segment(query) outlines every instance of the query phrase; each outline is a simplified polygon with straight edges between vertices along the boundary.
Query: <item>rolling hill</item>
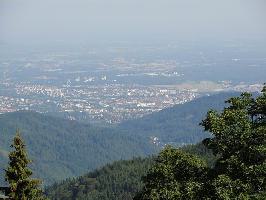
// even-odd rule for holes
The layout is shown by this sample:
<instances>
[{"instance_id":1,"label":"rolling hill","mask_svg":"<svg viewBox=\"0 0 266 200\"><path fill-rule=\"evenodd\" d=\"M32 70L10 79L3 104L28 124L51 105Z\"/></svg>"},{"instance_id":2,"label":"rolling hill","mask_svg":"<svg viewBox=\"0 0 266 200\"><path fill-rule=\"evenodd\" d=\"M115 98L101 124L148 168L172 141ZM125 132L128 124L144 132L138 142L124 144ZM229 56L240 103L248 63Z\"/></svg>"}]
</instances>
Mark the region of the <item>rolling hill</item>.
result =
<instances>
[{"instance_id":1,"label":"rolling hill","mask_svg":"<svg viewBox=\"0 0 266 200\"><path fill-rule=\"evenodd\" d=\"M177 105L143 117L139 119L131 120L122 123L117 126L118 129L123 130L132 135L154 137L158 138L162 145L166 144L170 144L181 145L191 143L191 144L196 143L209 136L209 134L203 131L203 128L199 124L204 118L208 110L213 109L220 110L224 108L226 100L233 96L237 96L240 94L231 92L229 93L221 93L209 96L204 96L187 103Z\"/></svg>"},{"instance_id":2,"label":"rolling hill","mask_svg":"<svg viewBox=\"0 0 266 200\"><path fill-rule=\"evenodd\" d=\"M151 154L155 152L155 148L147 140L124 134L114 129L106 128L101 128L90 125L44 115L33 112L17 112L0 115L0 150L0 156L1 166L5 166L7 159L7 153L17 127L21 130L21 134L26 143L29 154L33 161L32 167L38 176L45 180L45 184L49 184L55 181L65 178L79 175L83 172L94 169L114 160L127 159L137 155L142 156Z\"/></svg>"},{"instance_id":3,"label":"rolling hill","mask_svg":"<svg viewBox=\"0 0 266 200\"><path fill-rule=\"evenodd\" d=\"M72 121L56 117L48 116L34 112L24 111L0 115L0 163L3 169L7 163L7 156L12 139L17 128L21 130L22 136L26 142L29 154L33 161L32 167L36 175L44 180L46 185L69 177L74 177L102 166L115 160L130 159L136 156L145 156L155 154L160 148L166 144L171 144L180 145L199 142L204 138L209 136L208 133L203 133L202 127L198 125L204 117L206 113L209 109L220 109L224 107L224 101L230 97L238 95L237 93L222 93L217 95L203 97L182 105L177 105L153 114L145 116L139 119L127 121L118 125L109 127L101 127L76 121ZM159 141L154 142L153 137L158 137ZM3 172L0 177L3 178Z\"/></svg>"}]
</instances>

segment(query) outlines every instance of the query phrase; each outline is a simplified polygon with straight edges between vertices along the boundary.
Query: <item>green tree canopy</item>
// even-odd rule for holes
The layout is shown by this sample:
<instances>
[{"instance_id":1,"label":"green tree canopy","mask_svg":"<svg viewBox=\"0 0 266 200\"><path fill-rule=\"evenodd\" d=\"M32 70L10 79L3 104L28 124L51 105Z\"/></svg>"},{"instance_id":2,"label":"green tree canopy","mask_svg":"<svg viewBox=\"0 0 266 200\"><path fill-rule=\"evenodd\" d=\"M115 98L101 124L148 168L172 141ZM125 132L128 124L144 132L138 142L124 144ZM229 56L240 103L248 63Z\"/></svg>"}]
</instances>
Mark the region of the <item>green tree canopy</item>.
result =
<instances>
[{"instance_id":1,"label":"green tree canopy","mask_svg":"<svg viewBox=\"0 0 266 200\"><path fill-rule=\"evenodd\" d=\"M266 85L262 91L262 95L254 99L250 93L244 93L239 97L235 97L228 100L227 103L231 104L220 113L216 111L209 111L206 118L202 123L206 130L212 133L214 137L203 140L203 143L217 155L220 156L212 170L212 174L215 178L209 183L208 187L212 193L214 193L216 199L235 198L243 197L248 198L256 196L265 191L266 164L265 160L266 156L266 122L265 118L266 114Z\"/></svg>"},{"instance_id":2,"label":"green tree canopy","mask_svg":"<svg viewBox=\"0 0 266 200\"><path fill-rule=\"evenodd\" d=\"M144 178L145 185L142 192L137 195L135 199L151 200L168 199L195 199L196 191L201 188L200 180L205 178L207 165L204 161L200 159L196 156L185 152L179 149L167 146L159 155L155 162L154 166Z\"/></svg>"},{"instance_id":3,"label":"green tree canopy","mask_svg":"<svg viewBox=\"0 0 266 200\"><path fill-rule=\"evenodd\" d=\"M7 169L5 170L6 172L5 178L8 183L9 183L10 191L8 195L13 199L16 200L36 200L43 199L42 192L42 191L39 186L40 186L40 180L31 178L32 172L28 166L31 162L28 157L26 152L25 145L22 139L18 130L17 130L16 134L13 140L13 144L10 146L14 149L13 151L9 153L9 165Z\"/></svg>"},{"instance_id":4,"label":"green tree canopy","mask_svg":"<svg viewBox=\"0 0 266 200\"><path fill-rule=\"evenodd\" d=\"M255 98L249 93L244 93L239 97L234 97L225 102L230 105L221 112L210 110L201 124L206 130L212 134L212 137L204 140L203 144L214 153L217 159L214 165L208 167L203 161L196 157L180 150L168 147L160 153L153 167L144 179L145 186L142 191L135 198L135 200L144 200L149 199L153 200L166 199L170 200L185 199L221 199L265 199L266 187L265 179L266 175L266 110L266 86L264 86L261 95Z\"/></svg>"}]
</instances>

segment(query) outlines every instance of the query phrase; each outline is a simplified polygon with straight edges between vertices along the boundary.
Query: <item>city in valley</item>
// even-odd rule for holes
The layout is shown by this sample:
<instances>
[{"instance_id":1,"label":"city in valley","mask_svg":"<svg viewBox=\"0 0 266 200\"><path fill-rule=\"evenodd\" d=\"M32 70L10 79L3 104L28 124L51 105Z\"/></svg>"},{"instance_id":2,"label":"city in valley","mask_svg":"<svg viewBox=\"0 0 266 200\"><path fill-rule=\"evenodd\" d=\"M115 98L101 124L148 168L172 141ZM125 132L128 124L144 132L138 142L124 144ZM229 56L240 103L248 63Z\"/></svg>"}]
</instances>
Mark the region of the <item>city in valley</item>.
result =
<instances>
[{"instance_id":1,"label":"city in valley","mask_svg":"<svg viewBox=\"0 0 266 200\"><path fill-rule=\"evenodd\" d=\"M212 50L201 49L185 44L178 44L151 46L130 46L123 44L104 47L86 48L77 49L50 51L45 49L39 52L24 51L19 49L4 51L4 45L2 45L3 56L0 57L0 113L11 112L21 110L30 110L65 117L73 120L90 121L99 121L109 123L116 123L126 120L140 117L177 104L181 104L203 95L207 95L211 93L227 91L243 91L260 92L263 82L263 73L254 73L243 82L241 76L255 70L265 72L266 58L261 54L254 54L260 50L248 45L244 53L240 44L216 47ZM247 54L254 55L247 58ZM224 71L218 72L222 67ZM244 65L245 70L240 70ZM230 70L233 65L234 70Z\"/></svg>"}]
</instances>

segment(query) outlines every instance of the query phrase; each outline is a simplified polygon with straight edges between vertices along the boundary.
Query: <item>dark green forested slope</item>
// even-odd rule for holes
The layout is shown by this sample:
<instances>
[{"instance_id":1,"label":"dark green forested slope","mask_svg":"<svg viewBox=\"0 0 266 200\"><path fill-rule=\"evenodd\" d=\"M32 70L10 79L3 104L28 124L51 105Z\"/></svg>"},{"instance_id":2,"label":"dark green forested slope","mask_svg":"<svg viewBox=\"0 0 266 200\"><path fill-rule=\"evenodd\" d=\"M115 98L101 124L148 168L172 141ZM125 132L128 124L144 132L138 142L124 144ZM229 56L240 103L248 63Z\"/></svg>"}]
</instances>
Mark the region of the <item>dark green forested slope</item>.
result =
<instances>
[{"instance_id":1,"label":"dark green forested slope","mask_svg":"<svg viewBox=\"0 0 266 200\"><path fill-rule=\"evenodd\" d=\"M92 170L114 160L127 159L137 156L147 155L155 152L155 150L148 140L124 134L116 130L107 128L98 128L91 125L83 124L76 122L48 116L32 112L17 112L8 114L0 115L0 156L1 168L5 167L7 160L7 154L9 150L9 146L17 128L19 128L28 148L29 155L33 162L32 168L37 176L45 180L45 184L51 183L57 180L61 180L68 177L80 175L89 169ZM1 177L3 180L3 171L1 171Z\"/></svg>"},{"instance_id":2,"label":"dark green forested slope","mask_svg":"<svg viewBox=\"0 0 266 200\"><path fill-rule=\"evenodd\" d=\"M46 189L46 195L52 200L132 200L135 194L140 191L143 185L141 179L148 171L152 165L154 159L150 157L144 159L136 158L132 160L126 161L118 161L111 164L107 165L102 168L75 179L69 179L62 182L58 184L55 184ZM186 151L197 155L207 160L207 161L211 166L215 159L211 152L202 145L198 144L199 145L191 145L181 148Z\"/></svg>"},{"instance_id":3,"label":"dark green forested slope","mask_svg":"<svg viewBox=\"0 0 266 200\"><path fill-rule=\"evenodd\" d=\"M46 189L46 193L49 198L53 200L73 200L71 199L80 200L128 200L133 199L135 193L141 189L143 185L141 181L141 177L146 174L152 163L152 158L139 159L141 158L137 158L132 160L126 161L117 161L112 164L107 165L102 168L75 179L69 179L57 184L55 184L50 187Z\"/></svg>"},{"instance_id":4,"label":"dark green forested slope","mask_svg":"<svg viewBox=\"0 0 266 200\"><path fill-rule=\"evenodd\" d=\"M199 124L206 114L208 110L213 109L219 110L223 109L225 105L224 101L233 96L238 96L240 93L220 93L215 95L209 96L205 96L184 104L174 106L170 108L165 109L159 112L151 114L139 119L132 120L119 124L118 128L126 131L135 135L136 134L150 136L154 136L158 137L162 143L179 144L196 143L200 141L206 137L208 137L208 133L204 132L202 128Z\"/></svg>"},{"instance_id":5,"label":"dark green forested slope","mask_svg":"<svg viewBox=\"0 0 266 200\"><path fill-rule=\"evenodd\" d=\"M46 184L72 176L77 176L88 170L94 169L112 161L122 159L129 159L135 156L149 155L157 152L158 148L150 140L150 136L157 136L161 141L161 147L166 143L186 144L189 143L196 143L209 134L202 132L202 128L198 125L209 108L219 109L223 107L224 100L231 96L238 94L232 93L223 93L212 96L203 97L182 105L178 105L144 117L140 119L128 121L114 127L98 127L93 125L83 124L76 121L71 121L55 117L47 116L32 112L18 112L0 115L0 162L2 169L6 163L11 140L14 135L16 128L21 129L22 136L28 146L29 156L34 160L33 168L38 177L44 179Z\"/></svg>"}]
</instances>

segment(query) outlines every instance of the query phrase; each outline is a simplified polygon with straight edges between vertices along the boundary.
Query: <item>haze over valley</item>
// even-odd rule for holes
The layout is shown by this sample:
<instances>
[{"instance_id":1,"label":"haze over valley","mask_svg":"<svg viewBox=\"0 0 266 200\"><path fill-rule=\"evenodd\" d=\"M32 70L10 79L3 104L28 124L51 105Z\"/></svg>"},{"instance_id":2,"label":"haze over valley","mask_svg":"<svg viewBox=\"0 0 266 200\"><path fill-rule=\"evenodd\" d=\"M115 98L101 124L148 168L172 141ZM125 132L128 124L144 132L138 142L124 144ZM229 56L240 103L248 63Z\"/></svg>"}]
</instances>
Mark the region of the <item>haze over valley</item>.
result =
<instances>
[{"instance_id":1,"label":"haze over valley","mask_svg":"<svg viewBox=\"0 0 266 200\"><path fill-rule=\"evenodd\" d=\"M265 199L266 193L266 108L266 0L100 0L0 0L0 166L0 199L25 200L156 200L217 199L221 200L238 199Z\"/></svg>"},{"instance_id":2,"label":"haze over valley","mask_svg":"<svg viewBox=\"0 0 266 200\"><path fill-rule=\"evenodd\" d=\"M54 50L51 45L48 49L37 49L40 47L29 46L17 49L11 46L1 45L0 68L0 100L0 113L12 112L20 110L30 110L62 116L71 119L111 123L116 123L146 115L177 104L188 102L199 96L224 91L243 91L260 92L266 72L266 48L256 42L233 42L225 41L221 44L209 45L187 42L163 44L139 44L122 42L102 44L95 46L89 44L77 45L71 48L58 43Z\"/></svg>"}]
</instances>

